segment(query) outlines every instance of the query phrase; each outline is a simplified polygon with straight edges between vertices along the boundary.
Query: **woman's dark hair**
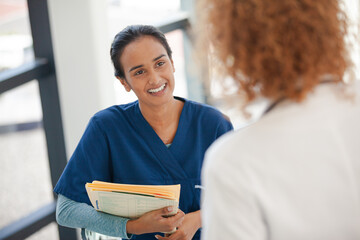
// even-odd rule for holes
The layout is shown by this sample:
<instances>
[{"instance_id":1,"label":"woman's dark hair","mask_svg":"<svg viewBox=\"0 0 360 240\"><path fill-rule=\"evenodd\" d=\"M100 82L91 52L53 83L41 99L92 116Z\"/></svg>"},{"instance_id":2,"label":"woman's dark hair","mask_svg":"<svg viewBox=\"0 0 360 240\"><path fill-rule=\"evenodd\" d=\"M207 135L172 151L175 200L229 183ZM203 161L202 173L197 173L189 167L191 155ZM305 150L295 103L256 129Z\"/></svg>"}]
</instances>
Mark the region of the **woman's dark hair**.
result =
<instances>
[{"instance_id":1,"label":"woman's dark hair","mask_svg":"<svg viewBox=\"0 0 360 240\"><path fill-rule=\"evenodd\" d=\"M161 31L154 27L149 25L132 25L128 26L117 34L114 39L111 46L110 53L112 61L115 71L115 76L125 79L125 75L122 66L120 62L120 58L126 46L136 40L144 36L151 36L158 40L162 44L166 51L170 59L172 59L172 52L168 43L164 35Z\"/></svg>"}]
</instances>

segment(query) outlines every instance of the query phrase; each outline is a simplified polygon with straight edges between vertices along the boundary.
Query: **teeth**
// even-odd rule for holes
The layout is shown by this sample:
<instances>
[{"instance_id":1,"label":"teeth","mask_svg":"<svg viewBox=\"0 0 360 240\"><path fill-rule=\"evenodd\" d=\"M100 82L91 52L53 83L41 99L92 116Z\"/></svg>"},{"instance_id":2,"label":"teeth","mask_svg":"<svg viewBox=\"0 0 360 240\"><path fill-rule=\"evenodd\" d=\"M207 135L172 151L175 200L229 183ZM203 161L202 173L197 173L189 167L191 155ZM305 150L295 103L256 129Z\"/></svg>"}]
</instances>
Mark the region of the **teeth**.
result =
<instances>
[{"instance_id":1,"label":"teeth","mask_svg":"<svg viewBox=\"0 0 360 240\"><path fill-rule=\"evenodd\" d=\"M159 88L153 89L149 89L148 92L153 93L155 93L161 91L165 88L165 84L161 85Z\"/></svg>"}]
</instances>

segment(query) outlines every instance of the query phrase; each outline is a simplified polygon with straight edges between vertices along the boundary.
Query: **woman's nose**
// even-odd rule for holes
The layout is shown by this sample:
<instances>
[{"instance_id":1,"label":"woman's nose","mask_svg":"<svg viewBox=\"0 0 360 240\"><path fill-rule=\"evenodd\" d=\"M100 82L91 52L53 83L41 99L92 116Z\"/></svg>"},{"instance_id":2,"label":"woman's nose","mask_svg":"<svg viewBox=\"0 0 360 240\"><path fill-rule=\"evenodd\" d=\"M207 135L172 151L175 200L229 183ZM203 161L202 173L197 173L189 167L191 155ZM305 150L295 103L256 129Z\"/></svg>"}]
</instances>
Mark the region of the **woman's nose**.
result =
<instances>
[{"instance_id":1,"label":"woman's nose","mask_svg":"<svg viewBox=\"0 0 360 240\"><path fill-rule=\"evenodd\" d=\"M148 80L149 84L154 85L158 84L160 81L160 76L153 70L151 71L149 71L149 78Z\"/></svg>"}]
</instances>

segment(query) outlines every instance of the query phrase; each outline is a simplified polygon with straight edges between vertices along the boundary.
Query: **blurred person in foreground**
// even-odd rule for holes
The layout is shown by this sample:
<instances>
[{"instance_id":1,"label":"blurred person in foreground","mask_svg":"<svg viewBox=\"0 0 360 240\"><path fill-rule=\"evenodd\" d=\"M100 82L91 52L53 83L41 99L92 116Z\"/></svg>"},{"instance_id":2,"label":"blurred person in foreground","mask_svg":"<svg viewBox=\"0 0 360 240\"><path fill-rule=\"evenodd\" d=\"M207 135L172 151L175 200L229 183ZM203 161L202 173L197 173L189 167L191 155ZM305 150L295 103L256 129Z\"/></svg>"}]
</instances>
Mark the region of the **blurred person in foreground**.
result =
<instances>
[{"instance_id":1,"label":"blurred person in foreground","mask_svg":"<svg viewBox=\"0 0 360 240\"><path fill-rule=\"evenodd\" d=\"M217 72L232 78L238 96L246 96L246 106L259 98L267 99L271 104L260 120L238 131L227 134L215 142L206 153L202 177L204 186L202 207L203 239L271 239L296 240L313 239L340 240L360 239L360 90L358 81L353 80L351 85L344 81L344 74L351 66L344 37L347 33L348 21L340 1L332 0L309 1L305 0L252 0L232 1L202 0L200 4L200 42L218 67Z\"/></svg>"}]
</instances>

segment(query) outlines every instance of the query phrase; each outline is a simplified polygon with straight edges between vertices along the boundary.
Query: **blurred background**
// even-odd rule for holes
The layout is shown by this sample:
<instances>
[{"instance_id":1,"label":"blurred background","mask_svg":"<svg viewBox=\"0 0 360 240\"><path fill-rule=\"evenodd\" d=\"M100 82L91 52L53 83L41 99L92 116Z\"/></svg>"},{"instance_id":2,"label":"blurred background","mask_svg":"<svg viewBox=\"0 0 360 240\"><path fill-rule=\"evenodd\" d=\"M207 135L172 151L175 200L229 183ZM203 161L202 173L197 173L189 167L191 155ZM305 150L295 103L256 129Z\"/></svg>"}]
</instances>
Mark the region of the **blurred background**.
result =
<instances>
[{"instance_id":1,"label":"blurred background","mask_svg":"<svg viewBox=\"0 0 360 240\"><path fill-rule=\"evenodd\" d=\"M78 233L65 228L59 228L54 221L55 204L52 189L81 136L90 117L99 110L115 104L127 103L136 99L133 93L126 93L113 75L113 70L109 55L110 45L114 35L129 24L149 24L157 26L164 32L174 53L176 87L174 95L213 105L217 107L231 118L235 128L240 128L249 122L237 109L226 103L215 85L208 89L204 88L201 81L209 78L209 73L200 69L193 59L192 39L189 33L196 17L194 13L195 1L188 0L29 0L0 0L0 184L0 239L77 239ZM359 32L360 0L346 0L347 11L352 21L352 32ZM349 42L353 44L352 58L355 64L353 74L357 80L360 74L360 52L359 41L349 35ZM264 106L254 108L255 118Z\"/></svg>"}]
</instances>

